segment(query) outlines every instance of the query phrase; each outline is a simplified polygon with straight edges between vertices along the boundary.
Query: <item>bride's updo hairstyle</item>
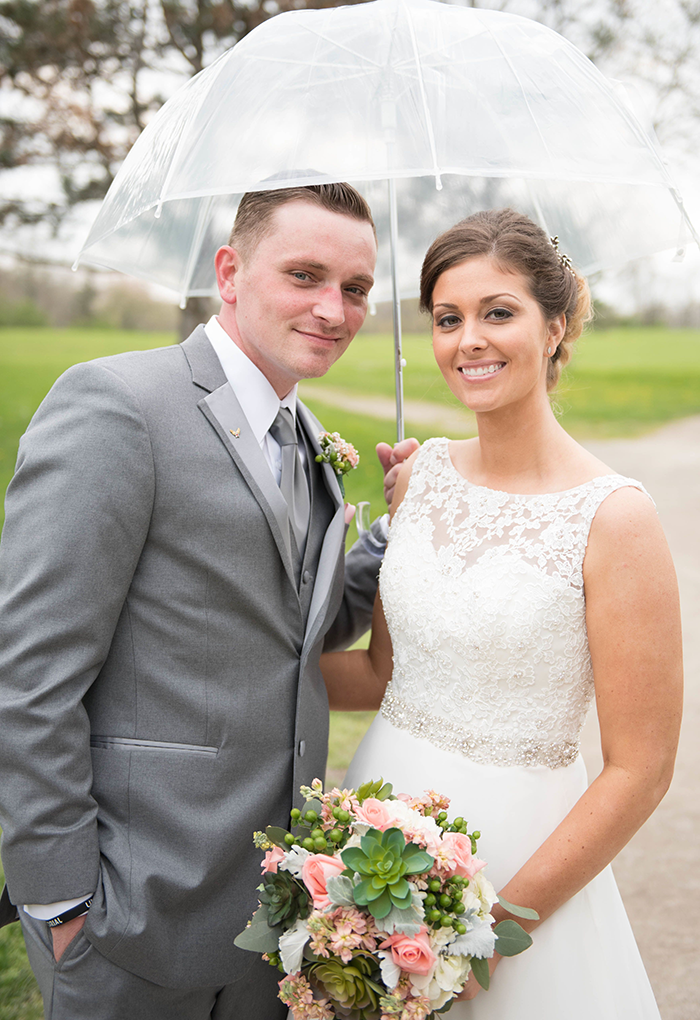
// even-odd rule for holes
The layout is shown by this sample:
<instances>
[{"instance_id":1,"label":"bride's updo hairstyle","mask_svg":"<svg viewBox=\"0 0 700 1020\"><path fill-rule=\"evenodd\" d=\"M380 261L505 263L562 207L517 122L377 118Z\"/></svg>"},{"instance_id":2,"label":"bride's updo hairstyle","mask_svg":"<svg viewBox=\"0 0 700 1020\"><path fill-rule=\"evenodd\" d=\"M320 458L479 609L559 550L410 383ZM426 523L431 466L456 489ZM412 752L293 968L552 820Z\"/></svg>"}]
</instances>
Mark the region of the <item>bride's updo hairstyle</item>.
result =
<instances>
[{"instance_id":1,"label":"bride's updo hairstyle","mask_svg":"<svg viewBox=\"0 0 700 1020\"><path fill-rule=\"evenodd\" d=\"M547 363L547 390L551 391L558 383L562 369L571 358L573 346L592 315L590 291L586 280L571 267L542 229L527 217L509 208L478 212L455 225L436 239L428 250L423 263L421 277L420 308L432 314L434 288L440 276L453 267L475 257L493 258L502 270L520 273L527 279L532 296L538 303L546 321L550 322L564 312L566 319L566 330L560 343Z\"/></svg>"}]
</instances>

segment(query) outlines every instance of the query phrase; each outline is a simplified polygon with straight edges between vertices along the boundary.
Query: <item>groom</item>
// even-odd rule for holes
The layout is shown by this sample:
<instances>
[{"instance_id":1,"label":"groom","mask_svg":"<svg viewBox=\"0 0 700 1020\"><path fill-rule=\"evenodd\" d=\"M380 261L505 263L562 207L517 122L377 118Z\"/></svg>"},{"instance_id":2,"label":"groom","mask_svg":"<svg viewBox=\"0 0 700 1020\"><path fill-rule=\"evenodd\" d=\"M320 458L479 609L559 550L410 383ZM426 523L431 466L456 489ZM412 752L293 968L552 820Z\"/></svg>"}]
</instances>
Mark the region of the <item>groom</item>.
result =
<instances>
[{"instance_id":1,"label":"groom","mask_svg":"<svg viewBox=\"0 0 700 1020\"><path fill-rule=\"evenodd\" d=\"M328 721L326 694L318 663L321 650L348 645L369 625L383 543L378 522L342 563L346 513L333 470L316 462L320 424L295 396L298 380L322 375L342 355L364 320L376 257L376 238L369 208L354 188L334 184L244 195L231 239L215 256L222 311L179 346L115 356L73 367L59 379L34 417L20 445L16 474L8 489L6 525L0 552L0 810L7 887L5 910L18 903L28 951L51 1020L273 1020L286 1014L276 997L275 971L232 944L255 906L260 854L251 846L253 830L286 823L296 790L324 772ZM393 463L411 450L397 448Z\"/></svg>"}]
</instances>

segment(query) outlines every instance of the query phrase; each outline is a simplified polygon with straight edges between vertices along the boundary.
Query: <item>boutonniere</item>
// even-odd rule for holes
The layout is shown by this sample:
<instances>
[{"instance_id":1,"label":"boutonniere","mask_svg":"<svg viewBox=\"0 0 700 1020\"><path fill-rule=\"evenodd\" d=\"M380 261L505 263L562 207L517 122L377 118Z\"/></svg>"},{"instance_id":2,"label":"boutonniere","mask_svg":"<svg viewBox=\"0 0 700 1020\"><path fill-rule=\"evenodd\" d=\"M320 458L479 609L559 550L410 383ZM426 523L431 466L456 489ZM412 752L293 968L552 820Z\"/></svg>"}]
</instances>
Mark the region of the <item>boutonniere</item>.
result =
<instances>
[{"instance_id":1,"label":"boutonniere","mask_svg":"<svg viewBox=\"0 0 700 1020\"><path fill-rule=\"evenodd\" d=\"M330 464L336 474L341 493L344 499L345 492L343 476L358 466L359 462L359 455L353 445L347 442L338 433L321 432L318 438L322 451L315 459L318 464L324 462Z\"/></svg>"}]
</instances>

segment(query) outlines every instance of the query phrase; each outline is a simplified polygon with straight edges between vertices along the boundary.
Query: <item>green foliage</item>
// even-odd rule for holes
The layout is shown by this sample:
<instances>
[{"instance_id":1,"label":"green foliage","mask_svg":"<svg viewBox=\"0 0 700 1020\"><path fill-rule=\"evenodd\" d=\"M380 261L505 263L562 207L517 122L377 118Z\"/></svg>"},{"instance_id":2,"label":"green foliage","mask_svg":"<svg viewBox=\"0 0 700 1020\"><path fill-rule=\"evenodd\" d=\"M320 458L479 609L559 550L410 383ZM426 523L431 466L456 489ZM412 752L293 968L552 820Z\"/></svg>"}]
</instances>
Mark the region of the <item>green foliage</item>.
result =
<instances>
[{"instance_id":1,"label":"green foliage","mask_svg":"<svg viewBox=\"0 0 700 1020\"><path fill-rule=\"evenodd\" d=\"M514 915L527 919L535 920L539 920L539 914L533 909L515 905L511 903L499 895L498 898L499 903L509 912Z\"/></svg>"},{"instance_id":2,"label":"green foliage","mask_svg":"<svg viewBox=\"0 0 700 1020\"><path fill-rule=\"evenodd\" d=\"M234 945L242 949L258 953L275 953L278 947L279 938L282 933L282 926L271 926L267 905L261 903L248 925L234 940Z\"/></svg>"},{"instance_id":3,"label":"green foliage","mask_svg":"<svg viewBox=\"0 0 700 1020\"><path fill-rule=\"evenodd\" d=\"M41 1020L43 1013L41 997L27 959L20 923L13 923L0 930L0 1019L5 1020ZM0 889L4 884L4 875L0 866Z\"/></svg>"},{"instance_id":4,"label":"green foliage","mask_svg":"<svg viewBox=\"0 0 700 1020\"><path fill-rule=\"evenodd\" d=\"M490 976L488 960L474 957L471 962L472 971L476 980L483 989L488 990L490 985Z\"/></svg>"},{"instance_id":5,"label":"green foliage","mask_svg":"<svg viewBox=\"0 0 700 1020\"><path fill-rule=\"evenodd\" d=\"M532 945L532 938L517 922L511 919L505 919L497 924L493 929L498 938L496 949L501 956L514 956L520 954Z\"/></svg>"}]
</instances>

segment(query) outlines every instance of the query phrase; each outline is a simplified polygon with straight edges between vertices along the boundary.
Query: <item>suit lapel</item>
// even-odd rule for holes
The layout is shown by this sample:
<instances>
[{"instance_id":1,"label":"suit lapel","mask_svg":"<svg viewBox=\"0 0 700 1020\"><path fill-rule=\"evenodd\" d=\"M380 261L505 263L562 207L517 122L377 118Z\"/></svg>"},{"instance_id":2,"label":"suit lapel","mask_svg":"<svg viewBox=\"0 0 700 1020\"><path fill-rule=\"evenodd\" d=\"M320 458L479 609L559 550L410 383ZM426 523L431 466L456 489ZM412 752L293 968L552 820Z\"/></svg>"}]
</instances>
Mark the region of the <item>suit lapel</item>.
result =
<instances>
[{"instance_id":1,"label":"suit lapel","mask_svg":"<svg viewBox=\"0 0 700 1020\"><path fill-rule=\"evenodd\" d=\"M181 346L191 367L193 384L208 393L197 404L214 429L254 495L265 515L285 568L295 591L297 590L292 561L287 505L260 448L203 327L199 326Z\"/></svg>"},{"instance_id":2,"label":"suit lapel","mask_svg":"<svg viewBox=\"0 0 700 1020\"><path fill-rule=\"evenodd\" d=\"M215 429L259 503L266 517L286 570L295 591L297 587L293 568L287 505L265 459L261 449L243 413L230 385L226 383L199 401L199 407Z\"/></svg>"},{"instance_id":3,"label":"suit lapel","mask_svg":"<svg viewBox=\"0 0 700 1020\"><path fill-rule=\"evenodd\" d=\"M328 463L323 462L319 465L326 488L332 500L335 511L324 536L316 572L313 592L307 620L302 658L313 644L324 617L324 611L327 604L345 537L344 504L335 472ZM307 436L312 453L314 457L322 452L318 439L319 434L323 431L322 426L300 400L297 404L297 415Z\"/></svg>"}]
</instances>

